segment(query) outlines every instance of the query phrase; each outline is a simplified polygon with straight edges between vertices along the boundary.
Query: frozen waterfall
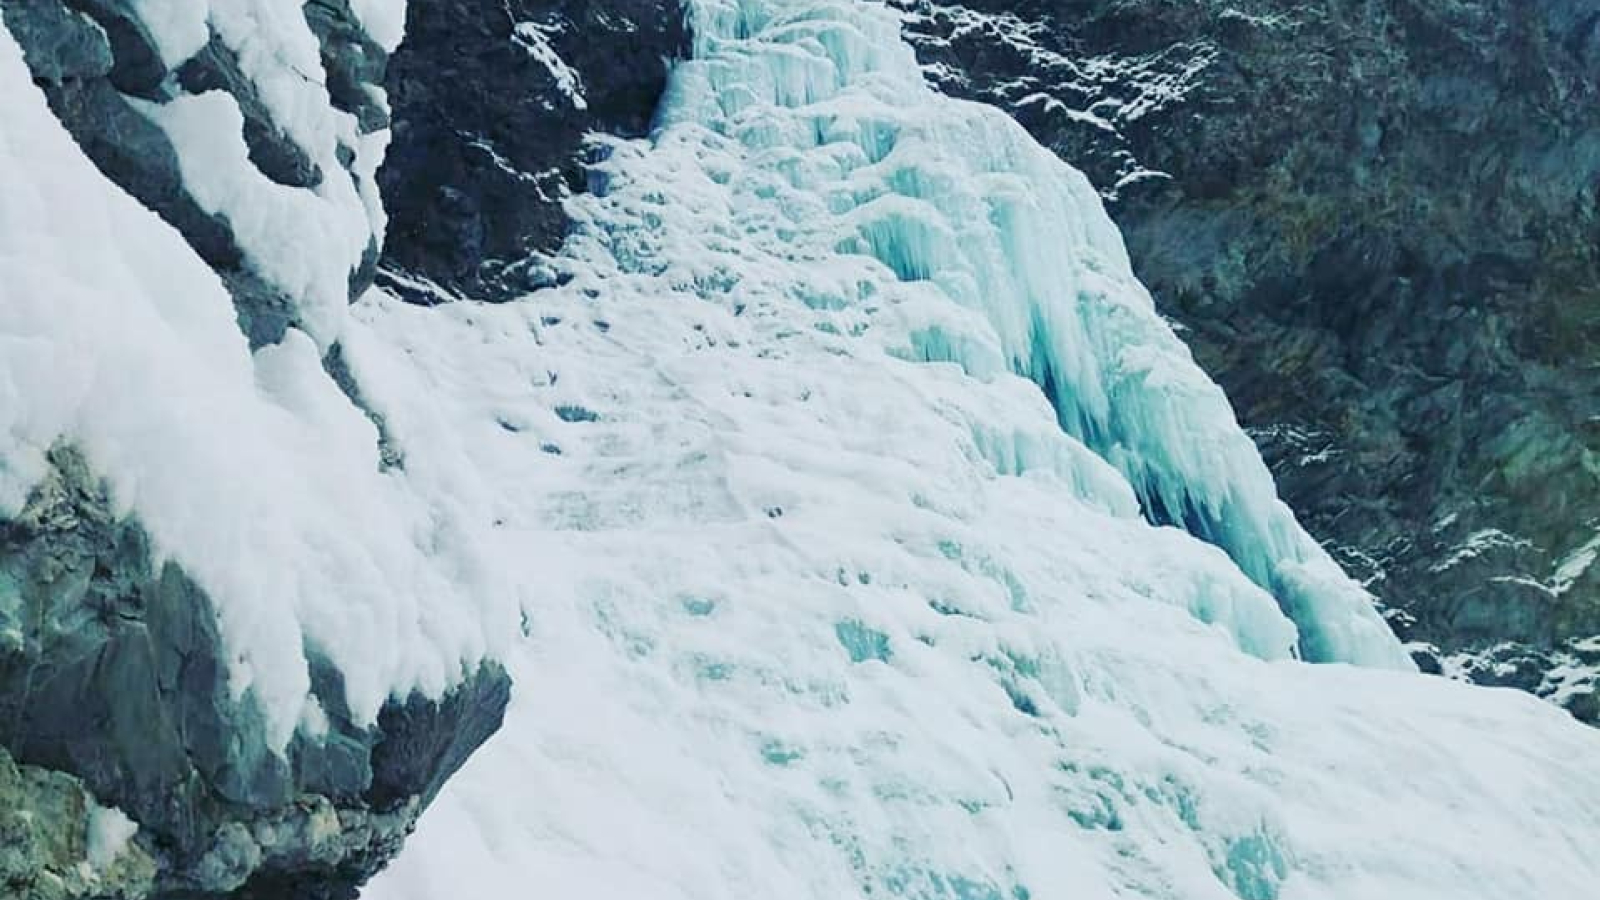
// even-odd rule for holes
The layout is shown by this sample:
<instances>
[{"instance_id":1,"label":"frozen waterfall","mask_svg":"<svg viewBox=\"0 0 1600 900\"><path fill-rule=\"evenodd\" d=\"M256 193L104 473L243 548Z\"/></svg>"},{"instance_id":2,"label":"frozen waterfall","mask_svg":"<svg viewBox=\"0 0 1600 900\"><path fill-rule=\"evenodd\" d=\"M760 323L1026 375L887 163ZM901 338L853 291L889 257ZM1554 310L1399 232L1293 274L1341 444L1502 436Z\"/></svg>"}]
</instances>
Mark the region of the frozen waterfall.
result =
<instances>
[{"instance_id":1,"label":"frozen waterfall","mask_svg":"<svg viewBox=\"0 0 1600 900\"><path fill-rule=\"evenodd\" d=\"M1277 498L1270 474L1222 393L1201 371L1132 275L1123 244L1087 179L1035 143L1014 121L995 108L938 97L926 84L894 14L867 4L696 0L697 60L684 66L661 115L667 128L702 126L741 143L782 180L774 189L818 212L796 226L795 251L868 255L888 270L864 283L889 286L905 333L900 352L912 360L953 362L978 379L1010 371L1035 380L1051 399L1062 427L1123 473L1152 521L1180 526L1225 550L1251 579L1273 593L1299 628L1301 651L1307 659L1409 668L1410 663L1363 591L1348 579ZM1007 464L1026 469L1033 461L1018 457Z\"/></svg>"},{"instance_id":2,"label":"frozen waterfall","mask_svg":"<svg viewBox=\"0 0 1600 900\"><path fill-rule=\"evenodd\" d=\"M603 191L572 203L580 227L557 262L571 281L514 305L415 309L373 293L347 336L353 365L408 452L409 477L438 499L493 516L482 547L522 596L526 637L507 661L519 685L505 729L452 784L371 900L538 894L670 900L866 898L974 900L1087 897L1387 900L1580 896L1599 872L1586 843L1600 832L1597 738L1526 696L1475 690L1402 672L1300 664L1291 653L1405 668L1405 658L1365 598L1295 524L1225 402L1153 310L1089 186L997 112L928 91L886 8L841 0L695 2L696 59L679 67L652 141L616 143L595 176Z\"/></svg>"}]
</instances>

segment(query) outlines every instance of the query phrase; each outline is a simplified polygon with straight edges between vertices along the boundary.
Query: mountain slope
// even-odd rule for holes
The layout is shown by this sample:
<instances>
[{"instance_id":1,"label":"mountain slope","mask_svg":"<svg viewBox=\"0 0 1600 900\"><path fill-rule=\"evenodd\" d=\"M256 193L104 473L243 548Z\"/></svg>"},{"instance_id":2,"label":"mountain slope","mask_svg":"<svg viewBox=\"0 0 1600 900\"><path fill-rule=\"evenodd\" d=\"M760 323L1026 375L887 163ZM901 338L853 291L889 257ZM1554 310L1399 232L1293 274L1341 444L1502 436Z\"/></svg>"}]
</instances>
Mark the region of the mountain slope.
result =
<instances>
[{"instance_id":1,"label":"mountain slope","mask_svg":"<svg viewBox=\"0 0 1600 900\"><path fill-rule=\"evenodd\" d=\"M580 892L588 897L1580 897L1595 882L1600 736L1528 697L1422 678L1376 611L1276 498L1270 472L1136 278L1091 185L998 111L931 91L890 8L845 0L704 0L690 6L695 58L675 70L648 140L600 139L591 195L569 199L572 233L560 254L538 260L549 288L508 301L432 303L472 288L472 270L439 284L389 269L405 296L374 288L386 216L374 190L388 104L375 81L399 38L401 3L210 0L204 4L0 0L0 890L31 898L347 897L384 864L436 797L398 868L365 890L373 898ZM541 27L491 20L572 103L578 80ZM540 242L548 205L505 237ZM542 148L571 164L572 129ZM483 299L505 301L514 283L495 276Z\"/></svg>"}]
</instances>

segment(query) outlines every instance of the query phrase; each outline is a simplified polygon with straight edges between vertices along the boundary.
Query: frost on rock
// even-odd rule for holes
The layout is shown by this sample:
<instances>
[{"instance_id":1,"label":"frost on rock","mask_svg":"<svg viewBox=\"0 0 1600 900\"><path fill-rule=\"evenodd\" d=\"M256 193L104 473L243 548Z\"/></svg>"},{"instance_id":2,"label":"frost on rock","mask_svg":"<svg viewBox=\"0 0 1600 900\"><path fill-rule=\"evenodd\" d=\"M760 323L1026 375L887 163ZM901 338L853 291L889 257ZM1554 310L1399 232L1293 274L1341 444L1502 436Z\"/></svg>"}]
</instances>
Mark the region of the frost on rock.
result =
<instances>
[{"instance_id":1,"label":"frost on rock","mask_svg":"<svg viewBox=\"0 0 1600 900\"><path fill-rule=\"evenodd\" d=\"M513 38L516 43L543 66L555 82L558 89L577 110L586 109L588 104L584 94L581 76L565 62L551 45L550 38L552 34L559 34L565 23L549 24L528 21L516 23L513 29Z\"/></svg>"},{"instance_id":2,"label":"frost on rock","mask_svg":"<svg viewBox=\"0 0 1600 900\"><path fill-rule=\"evenodd\" d=\"M511 304L414 307L375 291L358 304L345 349L406 451L412 486L491 521L480 549L518 589L525 637L507 661L520 687L504 730L451 784L395 867L367 889L370 900L541 892L611 898L1239 898L1362 900L1583 896L1600 872L1587 847L1600 833L1600 736L1526 696L1482 691L1401 671L1303 664L1292 654L1400 665L1402 656L1361 593L1296 527L1221 398L1150 309L1091 190L996 113L928 91L884 6L839 0L692 3L696 59L678 68L650 142L615 141L595 176L602 194L570 201L578 227L558 261L564 284ZM1190 528L1153 527L1140 512Z\"/></svg>"}]
</instances>

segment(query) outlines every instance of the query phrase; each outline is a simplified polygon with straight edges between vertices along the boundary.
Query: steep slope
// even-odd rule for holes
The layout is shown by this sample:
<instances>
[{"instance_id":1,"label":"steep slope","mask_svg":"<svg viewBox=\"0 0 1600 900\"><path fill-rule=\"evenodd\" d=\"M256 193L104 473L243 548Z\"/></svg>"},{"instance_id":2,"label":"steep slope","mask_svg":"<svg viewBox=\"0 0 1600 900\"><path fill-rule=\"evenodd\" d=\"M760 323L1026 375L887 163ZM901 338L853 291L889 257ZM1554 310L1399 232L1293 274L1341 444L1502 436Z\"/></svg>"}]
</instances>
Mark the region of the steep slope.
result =
<instances>
[{"instance_id":1,"label":"steep slope","mask_svg":"<svg viewBox=\"0 0 1600 900\"><path fill-rule=\"evenodd\" d=\"M1486 683L1514 685L1553 699L1588 721L1600 720L1600 567L1600 366L1600 257L1595 253L1600 149L1600 18L1587 0L1354 0L1293 4L1247 0L897 0L930 76L946 91L991 102L1014 114L1040 141L1085 170L1109 201L1140 275L1236 405L1308 528L1379 596L1425 666Z\"/></svg>"},{"instance_id":2,"label":"steep slope","mask_svg":"<svg viewBox=\"0 0 1600 900\"><path fill-rule=\"evenodd\" d=\"M511 304L416 308L374 292L358 306L350 363L383 391L373 397L433 490L493 509L491 556L526 580L525 637L508 662L520 686L504 731L458 776L371 899L551 892L607 897L1208 898L1583 897L1594 882L1598 736L1533 698L1400 673L1289 660L1292 641L1370 622L1334 572L1298 606L1270 575L1298 529L1270 503L1259 514L1284 532L1224 533L1204 500L1224 496L1248 511L1267 474L1234 454L1240 432L1152 311L1089 184L991 109L945 99L927 89L893 15L877 4L820 0L708 1L694 4L695 60L676 70L655 137L617 144L597 175L603 194L570 204L580 226L555 265L570 281ZM1164 496L1193 533L1147 523ZM1094 418L1096 391L1116 398L1112 420Z\"/></svg>"},{"instance_id":3,"label":"steep slope","mask_svg":"<svg viewBox=\"0 0 1600 900\"><path fill-rule=\"evenodd\" d=\"M400 869L369 890L374 897L482 895L896 897L1580 897L1595 881L1600 736L1530 698L1420 678L1361 591L1295 522L1223 397L1156 313L1092 187L998 111L934 94L885 6L844 0L706 0L691 6L696 60L676 70L650 140L603 140L592 195L566 201L574 234L534 282L553 286L509 303L420 305L473 289L499 301L519 283L496 268L388 270L396 292L369 289L387 217L374 191L388 113L379 78L400 37L398 1L0 1L0 692L0 891L24 897L347 897L392 855L425 806L440 797ZM573 88L542 5L487 2L547 76L531 92ZM553 238L553 194L498 236L519 253ZM527 157L572 166L575 125ZM518 683L506 727L443 789L507 709L508 670ZM486 198L500 176L456 182Z\"/></svg>"},{"instance_id":4,"label":"steep slope","mask_svg":"<svg viewBox=\"0 0 1600 900\"><path fill-rule=\"evenodd\" d=\"M521 283L499 270L460 272L429 227L476 265L485 251L520 262L566 233L561 197L580 185L589 129L643 130L684 32L677 3L473 2L414 6L415 41L396 56L408 10L401 0L194 0L0 0L0 153L8 172L0 191L0 784L0 893L8 897L344 897L386 862L446 778L500 723L510 684L493 651L517 633L517 595L476 549L478 522L448 501L430 506L409 489L405 454L345 361L347 304L373 284L388 223L376 173L392 137L386 85L395 85L401 116L388 193L398 212L384 280L427 302L464 283L491 297ZM450 222L460 200L498 204L490 245L472 245ZM531 178L488 149L508 131L539 136L518 143L509 160L556 180ZM581 97L563 80L554 49L580 61ZM486 64L517 90L471 93Z\"/></svg>"}]
</instances>

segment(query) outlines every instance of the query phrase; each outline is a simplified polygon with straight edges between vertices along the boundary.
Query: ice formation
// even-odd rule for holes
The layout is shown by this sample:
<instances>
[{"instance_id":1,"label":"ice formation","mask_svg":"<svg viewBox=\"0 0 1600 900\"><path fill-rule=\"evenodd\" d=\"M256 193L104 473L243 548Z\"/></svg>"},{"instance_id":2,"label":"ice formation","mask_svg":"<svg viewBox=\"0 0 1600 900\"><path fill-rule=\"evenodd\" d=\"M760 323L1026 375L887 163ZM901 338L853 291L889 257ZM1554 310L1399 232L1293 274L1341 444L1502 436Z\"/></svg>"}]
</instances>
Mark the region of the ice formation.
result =
<instances>
[{"instance_id":1,"label":"ice formation","mask_svg":"<svg viewBox=\"0 0 1600 900\"><path fill-rule=\"evenodd\" d=\"M235 685L260 699L281 737L313 720L301 644L320 645L346 674L354 709L369 716L391 691L439 691L486 653L503 657L519 685L505 728L450 785L398 864L366 891L370 900L538 894L615 898L1244 898L1582 898L1600 876L1600 737L1528 696L1463 687L1401 671L1405 658L1362 594L1295 524L1225 402L1153 310L1090 186L994 110L944 98L925 87L889 9L863 0L693 0L696 58L679 68L652 141L614 143L596 195L572 201L579 228L558 261L571 281L513 304L414 307L374 290L349 310L308 290L309 329L251 355L220 283L168 228L100 178L51 117L6 35L0 42L0 514L15 508L57 440L77 444L124 505L213 595L236 660ZM336 335L369 403L405 452L405 467L379 471L375 429L321 371L318 346ZM360 226L346 197L319 210L346 255ZM159 114L191 153L185 114L222 122L220 108ZM396 2L356 5L396 25ZM240 148L210 144L220 167ZM1376 664L1310 666L1291 657Z\"/></svg>"},{"instance_id":2,"label":"ice formation","mask_svg":"<svg viewBox=\"0 0 1600 900\"><path fill-rule=\"evenodd\" d=\"M370 900L544 892L604 897L1184 898L1503 898L1584 896L1600 869L1585 847L1600 831L1597 737L1526 697L1390 672L1289 660L1297 632L1263 584L1279 594L1309 655L1397 665L1397 650L1360 595L1293 523L1220 397L1153 312L1088 185L990 110L941 98L923 87L890 15L876 4L815 0L695 3L696 59L679 69L652 142L620 145L597 174L605 193L573 204L581 229L565 251L572 284L507 307L416 310L375 294L359 307L351 356L399 432L436 455L416 468L495 485L496 558L526 568L526 638L510 662L519 687L506 728L454 782L396 866L368 890ZM1142 521L1141 503L1229 550Z\"/></svg>"},{"instance_id":3,"label":"ice formation","mask_svg":"<svg viewBox=\"0 0 1600 900\"><path fill-rule=\"evenodd\" d=\"M1032 378L1053 398L1061 425L1122 471L1155 521L1178 524L1224 548L1252 580L1276 593L1301 630L1302 650L1308 659L1406 667L1409 662L1361 589L1348 580L1276 497L1270 474L1219 389L1200 371L1132 274L1122 242L1087 179L1035 143L1013 120L994 108L939 99L924 84L912 51L899 38L899 21L888 14L846 16L827 4L775 26L778 38L727 49L726 39L750 33L790 7L708 3L699 14L702 60L687 69L664 114L668 122L702 122L756 150L793 155L778 165L793 193L821 198L827 206L811 242L875 257L903 281L929 288L909 304L907 352L918 359L952 361L981 379L1005 369ZM980 317L954 321L943 308L952 303Z\"/></svg>"}]
</instances>

